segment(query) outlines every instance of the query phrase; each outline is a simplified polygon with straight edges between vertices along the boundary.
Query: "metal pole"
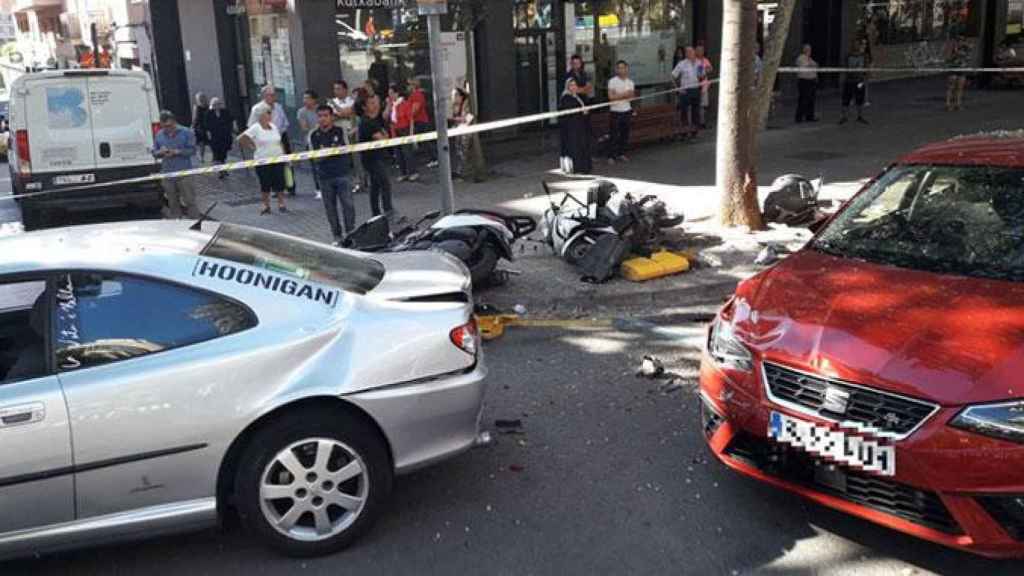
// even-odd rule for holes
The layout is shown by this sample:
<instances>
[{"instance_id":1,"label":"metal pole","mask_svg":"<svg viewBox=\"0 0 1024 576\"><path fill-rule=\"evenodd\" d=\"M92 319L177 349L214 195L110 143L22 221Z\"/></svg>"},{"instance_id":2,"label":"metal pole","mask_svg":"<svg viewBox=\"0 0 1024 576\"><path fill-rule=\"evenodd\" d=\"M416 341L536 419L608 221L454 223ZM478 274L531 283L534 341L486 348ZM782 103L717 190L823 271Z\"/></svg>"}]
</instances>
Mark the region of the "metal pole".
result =
<instances>
[{"instance_id":1,"label":"metal pole","mask_svg":"<svg viewBox=\"0 0 1024 576\"><path fill-rule=\"evenodd\" d=\"M434 116L437 134L437 147L439 188L441 196L441 209L443 214L452 214L454 210L454 196L451 172L449 140L448 136L447 123L449 105L448 100L451 88L448 84L447 62L442 58L441 49L440 26L440 15L431 13L427 17L430 52L430 58L433 83Z\"/></svg>"}]
</instances>

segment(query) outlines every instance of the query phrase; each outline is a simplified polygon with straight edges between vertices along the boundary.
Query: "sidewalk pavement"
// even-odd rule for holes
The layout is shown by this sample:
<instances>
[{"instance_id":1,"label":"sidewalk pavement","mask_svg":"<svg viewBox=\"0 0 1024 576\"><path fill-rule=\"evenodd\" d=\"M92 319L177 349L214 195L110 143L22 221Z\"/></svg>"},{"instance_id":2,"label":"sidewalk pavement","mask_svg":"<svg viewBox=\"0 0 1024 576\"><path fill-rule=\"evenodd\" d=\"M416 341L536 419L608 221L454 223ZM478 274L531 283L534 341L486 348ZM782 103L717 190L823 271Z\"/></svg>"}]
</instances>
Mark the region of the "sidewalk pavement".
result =
<instances>
[{"instance_id":1,"label":"sidewalk pavement","mask_svg":"<svg viewBox=\"0 0 1024 576\"><path fill-rule=\"evenodd\" d=\"M750 235L741 230L724 230L713 221L716 207L714 133L705 133L695 141L646 146L632 152L632 162L610 166L595 158L596 175L614 181L622 191L636 195L655 194L688 217L681 235L671 243L678 249L697 249L722 263L718 266L706 266L683 275L636 284L619 279L597 286L580 282L574 270L556 258L539 242L522 242L518 247L522 252L515 262L499 265L520 272L503 287L482 290L477 299L506 309L521 303L533 314L599 315L604 307L633 307L657 310L716 304L735 282L759 270L751 262L764 243L782 243L796 247L807 238L807 233L783 228ZM786 173L800 173L812 178L823 176L827 182L821 198L839 203L857 191L863 182L908 151L932 141L980 131L1017 128L1024 125L1024 112L1018 91L973 91L967 94L965 111L948 114L944 108L945 78L934 77L872 85L871 106L864 111L871 124L837 124L840 107L834 95L819 100L820 123L792 125L792 111L785 102L772 122L783 128L766 130L761 139L760 188L762 199L773 179ZM495 160L501 151L488 150L493 178L483 183L457 183L455 191L457 208L494 208L529 214L539 218L548 205L539 182L553 181L559 189L586 189L590 178L564 177L555 172L557 136L551 131L522 136L536 139L538 154ZM297 170L299 196L289 199L289 213L259 216L258 186L254 174L239 172L224 180L206 177L197 182L203 209L215 200L220 202L212 216L222 220L267 228L325 242L331 240L322 203L313 197L312 179L307 169ZM440 206L435 170L420 170L425 178L417 183L394 183L395 210L413 219ZM369 217L368 196L356 195L357 223Z\"/></svg>"}]
</instances>

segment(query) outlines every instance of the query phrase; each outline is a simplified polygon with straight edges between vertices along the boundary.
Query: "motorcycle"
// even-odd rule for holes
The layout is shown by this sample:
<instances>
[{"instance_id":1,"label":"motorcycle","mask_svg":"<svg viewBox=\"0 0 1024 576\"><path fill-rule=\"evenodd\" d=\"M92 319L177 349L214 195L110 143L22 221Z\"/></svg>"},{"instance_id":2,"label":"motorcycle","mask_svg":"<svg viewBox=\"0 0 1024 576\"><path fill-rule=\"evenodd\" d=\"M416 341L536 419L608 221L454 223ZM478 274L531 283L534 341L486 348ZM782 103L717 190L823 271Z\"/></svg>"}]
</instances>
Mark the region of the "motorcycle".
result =
<instances>
[{"instance_id":1,"label":"motorcycle","mask_svg":"<svg viewBox=\"0 0 1024 576\"><path fill-rule=\"evenodd\" d=\"M560 202L556 203L552 198L548 182L541 182L552 206L544 214L544 240L558 256L572 265L579 264L603 237L614 236L626 243L625 252L649 255L652 246L659 242L661 230L677 226L685 220L683 214L670 214L664 202L652 195L643 196L638 201L630 194L619 195L614 183L602 180L588 190L585 203L569 192L565 192Z\"/></svg>"},{"instance_id":2,"label":"motorcycle","mask_svg":"<svg viewBox=\"0 0 1024 576\"><path fill-rule=\"evenodd\" d=\"M407 223L396 232L392 232L389 220L383 216L373 217L359 226L342 241L342 247L367 252L399 252L436 249L445 251L462 261L469 269L474 287L481 287L497 279L496 269L499 259L514 260L514 255L512 247L515 242L536 230L537 223L529 216L509 215L491 211L465 209L440 218L440 211L429 212L413 223ZM434 221L428 228L423 226L429 221Z\"/></svg>"}]
</instances>

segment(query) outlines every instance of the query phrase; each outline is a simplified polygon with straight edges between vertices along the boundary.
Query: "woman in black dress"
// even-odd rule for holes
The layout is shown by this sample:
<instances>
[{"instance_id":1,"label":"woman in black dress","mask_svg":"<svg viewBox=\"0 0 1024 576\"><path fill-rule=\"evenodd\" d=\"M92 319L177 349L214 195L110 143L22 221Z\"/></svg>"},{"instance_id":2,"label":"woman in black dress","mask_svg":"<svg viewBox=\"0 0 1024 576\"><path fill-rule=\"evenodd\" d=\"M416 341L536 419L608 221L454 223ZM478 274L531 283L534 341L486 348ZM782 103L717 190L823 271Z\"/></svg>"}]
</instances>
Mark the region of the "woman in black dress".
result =
<instances>
[{"instance_id":1,"label":"woman in black dress","mask_svg":"<svg viewBox=\"0 0 1024 576\"><path fill-rule=\"evenodd\" d=\"M210 110L205 119L208 138L215 164L225 164L227 156L233 145L234 137L234 119L229 111L225 108L222 100L216 97L211 99ZM224 179L230 172L219 172L218 178Z\"/></svg>"},{"instance_id":2,"label":"woman in black dress","mask_svg":"<svg viewBox=\"0 0 1024 576\"><path fill-rule=\"evenodd\" d=\"M199 91L195 96L195 100L192 112L192 127L195 137L198 156L201 165L205 160L205 152L208 145L210 144L208 136L207 118L210 108L209 102L206 95Z\"/></svg>"},{"instance_id":3,"label":"woman in black dress","mask_svg":"<svg viewBox=\"0 0 1024 576\"><path fill-rule=\"evenodd\" d=\"M562 168L568 173L592 173L592 159L591 148L592 136L590 118L587 111L564 115L559 118ZM570 77L566 80L565 89L559 103L559 111L581 109L585 107L584 103L578 94L579 89L574 79ZM572 162L570 167L566 161L567 157Z\"/></svg>"}]
</instances>

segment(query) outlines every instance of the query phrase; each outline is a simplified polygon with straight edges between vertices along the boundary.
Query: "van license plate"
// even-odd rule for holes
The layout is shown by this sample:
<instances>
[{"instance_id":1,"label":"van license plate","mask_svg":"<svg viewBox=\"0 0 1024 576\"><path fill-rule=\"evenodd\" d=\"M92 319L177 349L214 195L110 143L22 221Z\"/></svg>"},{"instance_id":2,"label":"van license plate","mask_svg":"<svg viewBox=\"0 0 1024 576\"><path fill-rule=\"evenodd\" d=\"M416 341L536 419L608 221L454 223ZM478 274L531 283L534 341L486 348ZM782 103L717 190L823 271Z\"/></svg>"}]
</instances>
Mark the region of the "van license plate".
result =
<instances>
[{"instance_id":1,"label":"van license plate","mask_svg":"<svg viewBox=\"0 0 1024 576\"><path fill-rule=\"evenodd\" d=\"M90 173L91 174L82 174L62 175L54 177L53 181L54 185L90 184L95 182L95 175Z\"/></svg>"}]
</instances>

